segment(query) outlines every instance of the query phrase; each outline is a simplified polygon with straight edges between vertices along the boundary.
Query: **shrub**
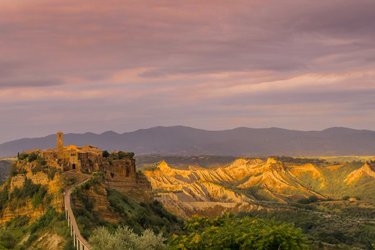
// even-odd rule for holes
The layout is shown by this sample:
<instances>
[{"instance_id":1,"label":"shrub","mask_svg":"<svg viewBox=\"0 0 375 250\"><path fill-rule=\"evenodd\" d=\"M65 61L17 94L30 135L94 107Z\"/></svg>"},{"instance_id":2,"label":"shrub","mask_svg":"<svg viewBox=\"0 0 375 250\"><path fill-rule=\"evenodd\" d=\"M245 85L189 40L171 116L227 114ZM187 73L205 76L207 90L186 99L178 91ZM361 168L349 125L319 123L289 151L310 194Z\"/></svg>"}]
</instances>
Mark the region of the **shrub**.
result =
<instances>
[{"instance_id":1,"label":"shrub","mask_svg":"<svg viewBox=\"0 0 375 250\"><path fill-rule=\"evenodd\" d=\"M10 171L10 176L13 177L17 175L18 174L18 170L16 165L14 164L13 164Z\"/></svg>"},{"instance_id":2,"label":"shrub","mask_svg":"<svg viewBox=\"0 0 375 250\"><path fill-rule=\"evenodd\" d=\"M127 152L119 151L118 153L118 157L119 159L123 159L129 157L129 158L133 158L135 154L132 152Z\"/></svg>"},{"instance_id":3,"label":"shrub","mask_svg":"<svg viewBox=\"0 0 375 250\"><path fill-rule=\"evenodd\" d=\"M27 159L29 155L25 153L24 153L19 154L18 152L18 160L26 160Z\"/></svg>"},{"instance_id":4,"label":"shrub","mask_svg":"<svg viewBox=\"0 0 375 250\"><path fill-rule=\"evenodd\" d=\"M102 155L104 158L108 158L110 155L110 153L106 150L102 152Z\"/></svg>"},{"instance_id":5,"label":"shrub","mask_svg":"<svg viewBox=\"0 0 375 250\"><path fill-rule=\"evenodd\" d=\"M89 240L94 250L121 250L125 249L140 250L159 250L166 249L166 245L163 243L164 239L161 234L156 235L150 230L146 230L140 235L135 234L129 227L118 227L112 234L107 228L102 227L95 230Z\"/></svg>"},{"instance_id":6,"label":"shrub","mask_svg":"<svg viewBox=\"0 0 375 250\"><path fill-rule=\"evenodd\" d=\"M47 162L43 157L39 156L38 155L37 160L39 165L42 166L46 166Z\"/></svg>"},{"instance_id":7,"label":"shrub","mask_svg":"<svg viewBox=\"0 0 375 250\"><path fill-rule=\"evenodd\" d=\"M21 200L21 201L25 199L30 198L32 199L32 203L34 208L38 207L43 201L47 193L47 188L39 184L34 184L30 179L26 179L24 185L22 189L16 188L15 188L11 194L11 199ZM5 199L4 197L1 199Z\"/></svg>"},{"instance_id":8,"label":"shrub","mask_svg":"<svg viewBox=\"0 0 375 250\"><path fill-rule=\"evenodd\" d=\"M42 203L47 192L46 188L45 188L41 186L39 187L37 192L33 194L32 199L32 204L34 208L37 208L41 203L42 205Z\"/></svg>"},{"instance_id":9,"label":"shrub","mask_svg":"<svg viewBox=\"0 0 375 250\"><path fill-rule=\"evenodd\" d=\"M30 220L31 219L27 216L18 216L14 218L6 223L6 227L9 228L19 228L24 226L28 224Z\"/></svg>"},{"instance_id":10,"label":"shrub","mask_svg":"<svg viewBox=\"0 0 375 250\"><path fill-rule=\"evenodd\" d=\"M206 218L194 218L188 222L185 227L186 233L172 237L170 241L171 249L307 249L307 241L301 230L294 227L293 225L248 217L241 218L228 215L211 220Z\"/></svg>"},{"instance_id":11,"label":"shrub","mask_svg":"<svg viewBox=\"0 0 375 250\"><path fill-rule=\"evenodd\" d=\"M8 194L9 196L8 188L6 187L1 191L0 192L0 211L4 208L8 201Z\"/></svg>"},{"instance_id":12,"label":"shrub","mask_svg":"<svg viewBox=\"0 0 375 250\"><path fill-rule=\"evenodd\" d=\"M49 167L48 169L48 173L46 174L48 174L48 178L51 180L53 180L55 176L58 171L56 168Z\"/></svg>"},{"instance_id":13,"label":"shrub","mask_svg":"<svg viewBox=\"0 0 375 250\"><path fill-rule=\"evenodd\" d=\"M50 208L46 213L35 222L31 225L30 230L31 232L35 232L40 229L44 228L50 224L53 219L58 218L58 214L56 212L53 208Z\"/></svg>"},{"instance_id":14,"label":"shrub","mask_svg":"<svg viewBox=\"0 0 375 250\"><path fill-rule=\"evenodd\" d=\"M1 245L7 249L14 249L14 248L16 245L16 240L12 234L8 232L4 231L2 231L0 237L0 247Z\"/></svg>"},{"instance_id":15,"label":"shrub","mask_svg":"<svg viewBox=\"0 0 375 250\"><path fill-rule=\"evenodd\" d=\"M304 204L308 204L313 203L319 201L319 198L315 196L309 196L311 197L300 199L299 198L298 203Z\"/></svg>"},{"instance_id":16,"label":"shrub","mask_svg":"<svg viewBox=\"0 0 375 250\"><path fill-rule=\"evenodd\" d=\"M30 163L37 160L38 158L38 154L33 152L33 154L32 152L29 156L28 154L27 160L28 158L28 162L30 162Z\"/></svg>"}]
</instances>

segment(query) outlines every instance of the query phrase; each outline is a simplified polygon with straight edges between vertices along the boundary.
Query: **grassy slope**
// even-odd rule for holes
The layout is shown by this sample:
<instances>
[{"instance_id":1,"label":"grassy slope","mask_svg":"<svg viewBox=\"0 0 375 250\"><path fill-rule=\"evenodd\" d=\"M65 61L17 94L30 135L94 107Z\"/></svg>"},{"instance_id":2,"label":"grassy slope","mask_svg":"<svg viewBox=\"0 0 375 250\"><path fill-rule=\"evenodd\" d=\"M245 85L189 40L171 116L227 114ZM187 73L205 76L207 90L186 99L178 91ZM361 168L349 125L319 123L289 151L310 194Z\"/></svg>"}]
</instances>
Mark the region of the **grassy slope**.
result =
<instances>
[{"instance_id":1,"label":"grassy slope","mask_svg":"<svg viewBox=\"0 0 375 250\"><path fill-rule=\"evenodd\" d=\"M181 223L175 216L166 211L160 203L156 201L150 202L138 202L114 190L107 190L107 196L102 198L108 199L110 205L107 212L117 219L119 223L113 223L109 222L98 213L93 210L94 202L87 193L90 187L87 187L79 189L73 194L73 208L82 234L85 238L89 237L94 229L98 227L103 226L114 229L120 225L128 226L133 229L136 233L140 233L147 229L151 229L157 233L161 232L165 235L180 229ZM102 185L102 183L95 182L93 185ZM99 191L97 195L101 195ZM93 190L97 190L95 187ZM81 204L78 207L77 204Z\"/></svg>"},{"instance_id":2,"label":"grassy slope","mask_svg":"<svg viewBox=\"0 0 375 250\"><path fill-rule=\"evenodd\" d=\"M25 216L15 218L4 225L0 229L0 250L11 249L21 250L32 249L44 249L43 242L38 241L41 237L52 238L56 238L58 241L57 245L59 249L69 250L73 249L68 226L63 213L56 213L55 209L50 209L41 217L37 220L29 224L29 218Z\"/></svg>"}]
</instances>

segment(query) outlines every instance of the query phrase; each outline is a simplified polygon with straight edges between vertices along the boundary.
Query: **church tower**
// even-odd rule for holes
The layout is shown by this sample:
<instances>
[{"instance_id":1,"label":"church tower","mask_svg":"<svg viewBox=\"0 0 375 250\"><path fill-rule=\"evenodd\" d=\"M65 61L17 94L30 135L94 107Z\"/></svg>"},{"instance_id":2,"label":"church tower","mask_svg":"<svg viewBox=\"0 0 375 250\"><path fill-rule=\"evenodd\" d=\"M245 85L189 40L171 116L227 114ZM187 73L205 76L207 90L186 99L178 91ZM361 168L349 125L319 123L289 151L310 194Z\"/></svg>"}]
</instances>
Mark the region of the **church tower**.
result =
<instances>
[{"instance_id":1,"label":"church tower","mask_svg":"<svg viewBox=\"0 0 375 250\"><path fill-rule=\"evenodd\" d=\"M63 158L64 156L64 136L63 132L58 132L57 135L57 139L56 150L59 158Z\"/></svg>"}]
</instances>

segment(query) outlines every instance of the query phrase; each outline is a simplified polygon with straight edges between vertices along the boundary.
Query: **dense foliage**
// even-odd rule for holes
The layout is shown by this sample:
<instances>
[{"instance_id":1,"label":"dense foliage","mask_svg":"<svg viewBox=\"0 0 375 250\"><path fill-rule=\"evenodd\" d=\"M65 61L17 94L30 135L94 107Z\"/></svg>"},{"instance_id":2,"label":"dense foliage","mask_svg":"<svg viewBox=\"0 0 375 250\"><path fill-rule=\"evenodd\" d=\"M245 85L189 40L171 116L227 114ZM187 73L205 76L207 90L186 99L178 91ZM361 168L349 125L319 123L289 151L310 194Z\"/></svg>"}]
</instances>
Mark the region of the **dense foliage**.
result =
<instances>
[{"instance_id":1,"label":"dense foliage","mask_svg":"<svg viewBox=\"0 0 375 250\"><path fill-rule=\"evenodd\" d=\"M141 235L134 233L133 230L128 227L120 227L112 232L106 228L100 227L94 231L89 240L94 250L161 250L166 249L166 245L163 243L165 239L163 238L162 234L155 235L150 229L144 231Z\"/></svg>"},{"instance_id":2,"label":"dense foliage","mask_svg":"<svg viewBox=\"0 0 375 250\"><path fill-rule=\"evenodd\" d=\"M330 213L323 213L318 210L314 210L294 209L286 208L282 210L264 211L255 211L248 213L244 213L239 216L251 217L274 220L286 223L292 223L301 229L316 248L321 249L325 247L328 249L375 249L375 224L373 223L374 215L374 209L370 209L354 207L349 208L345 207L341 208L336 202L331 207L327 207Z\"/></svg>"},{"instance_id":3,"label":"dense foliage","mask_svg":"<svg viewBox=\"0 0 375 250\"><path fill-rule=\"evenodd\" d=\"M260 249L303 249L307 248L307 242L305 237L302 233L300 229L295 228L293 225L249 217L237 217L229 215L213 219L195 217L186 223L185 230L183 234L173 236L170 241L170 245L172 249Z\"/></svg>"}]
</instances>

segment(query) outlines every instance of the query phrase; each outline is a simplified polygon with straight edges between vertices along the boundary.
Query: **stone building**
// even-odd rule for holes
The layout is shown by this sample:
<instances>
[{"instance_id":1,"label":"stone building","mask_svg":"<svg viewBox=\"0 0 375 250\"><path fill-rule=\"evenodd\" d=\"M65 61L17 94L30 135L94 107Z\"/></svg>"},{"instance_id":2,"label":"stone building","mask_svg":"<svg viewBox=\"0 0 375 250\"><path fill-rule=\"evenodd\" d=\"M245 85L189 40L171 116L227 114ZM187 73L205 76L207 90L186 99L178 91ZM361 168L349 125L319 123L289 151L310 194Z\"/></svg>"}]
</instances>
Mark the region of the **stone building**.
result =
<instances>
[{"instance_id":1,"label":"stone building","mask_svg":"<svg viewBox=\"0 0 375 250\"><path fill-rule=\"evenodd\" d=\"M122 152L114 152L107 157L103 157L103 151L96 147L88 145L87 146L79 147L74 145L64 146L64 136L62 132L58 132L57 135L56 147L54 150L50 150L45 154L46 158L55 158L64 171L74 170L83 172L84 173L90 173L100 171L102 171L107 179L116 181L122 180L125 178L136 178L136 169L134 155L135 154Z\"/></svg>"},{"instance_id":2,"label":"stone building","mask_svg":"<svg viewBox=\"0 0 375 250\"><path fill-rule=\"evenodd\" d=\"M126 194L135 199L150 200L152 196L151 186L143 174L136 172L136 165L134 157L134 153L119 151L104 155L102 150L96 147L88 145L80 147L75 145L64 146L64 135L62 132L58 132L56 136L56 144L55 148L44 150L33 150L32 152L42 156L45 161L47 166L53 167L65 171L74 171L82 173L91 174L95 172L100 172L103 174L106 186L110 188Z\"/></svg>"}]
</instances>

